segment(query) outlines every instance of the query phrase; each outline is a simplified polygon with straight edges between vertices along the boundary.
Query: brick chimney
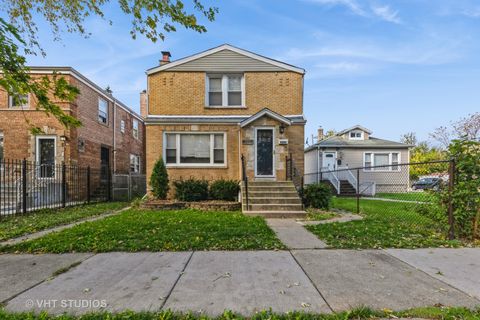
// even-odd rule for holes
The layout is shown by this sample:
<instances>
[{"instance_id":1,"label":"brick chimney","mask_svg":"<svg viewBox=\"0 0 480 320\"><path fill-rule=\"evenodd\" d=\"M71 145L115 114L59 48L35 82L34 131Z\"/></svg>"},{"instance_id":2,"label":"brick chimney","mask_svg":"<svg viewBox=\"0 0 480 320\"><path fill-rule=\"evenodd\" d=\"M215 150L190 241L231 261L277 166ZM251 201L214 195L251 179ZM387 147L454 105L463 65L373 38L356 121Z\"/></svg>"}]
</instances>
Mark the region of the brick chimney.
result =
<instances>
[{"instance_id":1,"label":"brick chimney","mask_svg":"<svg viewBox=\"0 0 480 320\"><path fill-rule=\"evenodd\" d=\"M160 66L164 65L168 63L170 63L170 59L171 55L169 51L161 51L162 55L162 60L160 60Z\"/></svg>"},{"instance_id":2,"label":"brick chimney","mask_svg":"<svg viewBox=\"0 0 480 320\"><path fill-rule=\"evenodd\" d=\"M140 115L144 118L148 117L147 116L147 94L146 90L143 90L140 94Z\"/></svg>"},{"instance_id":3,"label":"brick chimney","mask_svg":"<svg viewBox=\"0 0 480 320\"><path fill-rule=\"evenodd\" d=\"M318 141L320 141L324 139L324 129L321 127L319 127L318 130L318 137L317 135Z\"/></svg>"}]
</instances>

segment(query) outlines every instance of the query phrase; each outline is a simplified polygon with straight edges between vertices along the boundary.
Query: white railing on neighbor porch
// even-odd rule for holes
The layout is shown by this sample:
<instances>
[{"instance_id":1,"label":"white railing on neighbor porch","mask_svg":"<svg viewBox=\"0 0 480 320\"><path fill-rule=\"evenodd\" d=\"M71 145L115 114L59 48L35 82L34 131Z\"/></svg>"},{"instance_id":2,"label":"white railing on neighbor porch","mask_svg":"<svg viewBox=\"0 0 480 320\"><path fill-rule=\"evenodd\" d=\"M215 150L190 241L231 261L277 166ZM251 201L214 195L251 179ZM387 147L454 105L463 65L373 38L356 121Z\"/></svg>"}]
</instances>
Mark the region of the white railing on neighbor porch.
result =
<instances>
[{"instance_id":1,"label":"white railing on neighbor porch","mask_svg":"<svg viewBox=\"0 0 480 320\"><path fill-rule=\"evenodd\" d=\"M345 167L338 167L337 176L339 180L345 180L349 182L355 190L357 192L358 192L357 187L357 179L351 171L351 170L348 169L348 166L343 166Z\"/></svg>"},{"instance_id":2,"label":"white railing on neighbor porch","mask_svg":"<svg viewBox=\"0 0 480 320\"><path fill-rule=\"evenodd\" d=\"M331 171L328 167L323 167L321 171L321 180L328 180L333 185L337 192L338 195L340 192L340 180L337 176L335 171Z\"/></svg>"}]
</instances>

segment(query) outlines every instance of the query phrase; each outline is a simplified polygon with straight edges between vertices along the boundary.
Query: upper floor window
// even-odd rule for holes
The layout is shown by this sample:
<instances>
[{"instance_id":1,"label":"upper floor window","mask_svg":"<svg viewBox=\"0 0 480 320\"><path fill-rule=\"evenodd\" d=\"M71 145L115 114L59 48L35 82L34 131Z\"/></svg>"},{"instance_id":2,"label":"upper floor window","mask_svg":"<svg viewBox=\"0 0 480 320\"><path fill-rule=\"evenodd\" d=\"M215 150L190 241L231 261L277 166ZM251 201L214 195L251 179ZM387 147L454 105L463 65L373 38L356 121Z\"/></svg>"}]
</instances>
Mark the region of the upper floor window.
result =
<instances>
[{"instance_id":1,"label":"upper floor window","mask_svg":"<svg viewBox=\"0 0 480 320\"><path fill-rule=\"evenodd\" d=\"M102 123L107 124L108 122L108 102L105 100L101 98L99 98L98 103L98 121Z\"/></svg>"},{"instance_id":2,"label":"upper floor window","mask_svg":"<svg viewBox=\"0 0 480 320\"><path fill-rule=\"evenodd\" d=\"M350 131L349 136L350 140L363 140L364 135L363 131Z\"/></svg>"},{"instance_id":3,"label":"upper floor window","mask_svg":"<svg viewBox=\"0 0 480 320\"><path fill-rule=\"evenodd\" d=\"M139 123L137 119L133 119L132 122L132 134L134 138L138 139L139 135Z\"/></svg>"},{"instance_id":4,"label":"upper floor window","mask_svg":"<svg viewBox=\"0 0 480 320\"><path fill-rule=\"evenodd\" d=\"M230 107L235 106L244 106L244 78L243 74L209 74L207 77L207 84L206 105L215 107L216 106Z\"/></svg>"},{"instance_id":5,"label":"upper floor window","mask_svg":"<svg viewBox=\"0 0 480 320\"><path fill-rule=\"evenodd\" d=\"M29 101L29 95L27 94L17 94L13 95L10 95L9 98L9 106L10 108L15 107L21 107L23 108L28 107Z\"/></svg>"},{"instance_id":6,"label":"upper floor window","mask_svg":"<svg viewBox=\"0 0 480 320\"><path fill-rule=\"evenodd\" d=\"M121 120L120 125L120 131L121 133L125 133L125 121L123 120Z\"/></svg>"}]
</instances>

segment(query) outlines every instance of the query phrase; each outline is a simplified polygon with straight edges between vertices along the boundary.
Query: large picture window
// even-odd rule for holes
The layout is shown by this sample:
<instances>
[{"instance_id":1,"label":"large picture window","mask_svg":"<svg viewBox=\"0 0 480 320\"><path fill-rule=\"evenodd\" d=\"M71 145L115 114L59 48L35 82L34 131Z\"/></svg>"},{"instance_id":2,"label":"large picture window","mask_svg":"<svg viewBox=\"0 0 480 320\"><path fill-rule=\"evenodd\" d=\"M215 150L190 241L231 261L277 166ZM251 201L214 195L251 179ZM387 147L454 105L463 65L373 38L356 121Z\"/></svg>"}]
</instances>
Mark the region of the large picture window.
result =
<instances>
[{"instance_id":1,"label":"large picture window","mask_svg":"<svg viewBox=\"0 0 480 320\"><path fill-rule=\"evenodd\" d=\"M224 133L165 133L165 157L167 165L192 166L208 166L223 165L226 163L225 158L225 150L226 142Z\"/></svg>"},{"instance_id":2,"label":"large picture window","mask_svg":"<svg viewBox=\"0 0 480 320\"><path fill-rule=\"evenodd\" d=\"M244 93L244 78L243 74L209 74L207 77L207 86L206 105L209 106L237 107L245 105L243 99Z\"/></svg>"},{"instance_id":3,"label":"large picture window","mask_svg":"<svg viewBox=\"0 0 480 320\"><path fill-rule=\"evenodd\" d=\"M397 152L368 152L364 154L364 163L365 171L400 171L400 167L398 165L400 162L400 154Z\"/></svg>"}]
</instances>

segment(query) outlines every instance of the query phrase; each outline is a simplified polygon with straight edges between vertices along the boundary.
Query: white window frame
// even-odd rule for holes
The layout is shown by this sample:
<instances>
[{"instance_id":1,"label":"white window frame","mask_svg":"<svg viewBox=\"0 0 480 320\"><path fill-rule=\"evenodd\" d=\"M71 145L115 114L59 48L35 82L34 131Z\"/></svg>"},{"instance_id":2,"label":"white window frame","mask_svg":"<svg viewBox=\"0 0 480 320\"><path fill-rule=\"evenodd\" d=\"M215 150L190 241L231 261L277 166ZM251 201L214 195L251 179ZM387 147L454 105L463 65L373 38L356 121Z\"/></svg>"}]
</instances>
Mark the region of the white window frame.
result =
<instances>
[{"instance_id":1,"label":"white window frame","mask_svg":"<svg viewBox=\"0 0 480 320\"><path fill-rule=\"evenodd\" d=\"M364 132L360 130L353 130L349 132L348 135L349 140L364 140ZM356 136L359 132L360 133L360 137L356 137ZM351 134L354 133L355 135L355 137L352 137Z\"/></svg>"},{"instance_id":2,"label":"white window frame","mask_svg":"<svg viewBox=\"0 0 480 320\"><path fill-rule=\"evenodd\" d=\"M120 123L120 131L121 133L125 133L125 120L122 119Z\"/></svg>"},{"instance_id":3,"label":"white window frame","mask_svg":"<svg viewBox=\"0 0 480 320\"><path fill-rule=\"evenodd\" d=\"M54 179L56 176L56 168L57 160L56 162L57 154L57 136L51 135L37 135L35 138L35 158L36 162L38 165L36 172L37 178L42 179ZM40 168L40 160L39 145L40 147L39 141L43 139L53 139L54 141L54 159L53 176L51 177L41 177Z\"/></svg>"},{"instance_id":4,"label":"white window frame","mask_svg":"<svg viewBox=\"0 0 480 320\"><path fill-rule=\"evenodd\" d=\"M139 139L139 121L136 119L132 119L132 135L135 139Z\"/></svg>"},{"instance_id":5,"label":"white window frame","mask_svg":"<svg viewBox=\"0 0 480 320\"><path fill-rule=\"evenodd\" d=\"M227 136L226 132L220 131L199 132L199 131L192 132L190 131L172 131L168 132L164 132L163 137L163 158L165 162L166 167L182 167L199 168L204 167L227 168ZM181 149L180 140L180 135L184 134L187 135L197 134L206 135L210 135L210 163L180 163L180 153ZM224 164L219 164L214 163L214 135L224 134L223 135ZM166 163L167 139L167 134L175 134L176 144L176 163Z\"/></svg>"},{"instance_id":6,"label":"white window frame","mask_svg":"<svg viewBox=\"0 0 480 320\"><path fill-rule=\"evenodd\" d=\"M371 173L380 172L400 172L401 170L401 152L399 151L386 151L384 152L380 151L370 152L368 151L363 153L363 172ZM375 162L375 158L374 155L377 154L388 154L389 158L389 162L388 166L383 169L379 170L365 169L366 165L366 154L371 154L371 162L372 164L368 167L374 167L376 166ZM392 161L393 157L392 154L398 154L398 161L397 170L393 170L393 166Z\"/></svg>"},{"instance_id":7,"label":"white window frame","mask_svg":"<svg viewBox=\"0 0 480 320\"><path fill-rule=\"evenodd\" d=\"M205 89L205 106L208 108L246 108L245 103L245 77L244 73L210 73L206 74L205 83L206 84ZM241 76L241 105L228 105L228 76ZM210 106L209 99L209 94L210 90L209 89L210 77L214 77L216 78L220 77L221 75L222 81L222 105Z\"/></svg>"},{"instance_id":8,"label":"white window frame","mask_svg":"<svg viewBox=\"0 0 480 320\"><path fill-rule=\"evenodd\" d=\"M130 167L129 172L132 173L137 174L141 172L141 165L140 156L135 154L130 154ZM131 171L132 163L132 159L135 159L136 163L133 163L134 167L134 171L133 172ZM138 172L137 169L137 165L138 167Z\"/></svg>"},{"instance_id":9,"label":"white window frame","mask_svg":"<svg viewBox=\"0 0 480 320\"><path fill-rule=\"evenodd\" d=\"M28 94L21 94L23 95L17 94L19 95L9 95L8 98L8 107L11 108L28 108L30 103L30 95ZM14 96L22 96L22 95L26 96L26 100L25 104L17 106L14 106L13 103Z\"/></svg>"},{"instance_id":10,"label":"white window frame","mask_svg":"<svg viewBox=\"0 0 480 320\"><path fill-rule=\"evenodd\" d=\"M100 97L98 98L97 115L97 121L102 124L108 126L109 122L109 104L107 100ZM100 118L100 112L104 112L100 110L100 106L102 101L106 103L106 122L101 121Z\"/></svg>"}]
</instances>

